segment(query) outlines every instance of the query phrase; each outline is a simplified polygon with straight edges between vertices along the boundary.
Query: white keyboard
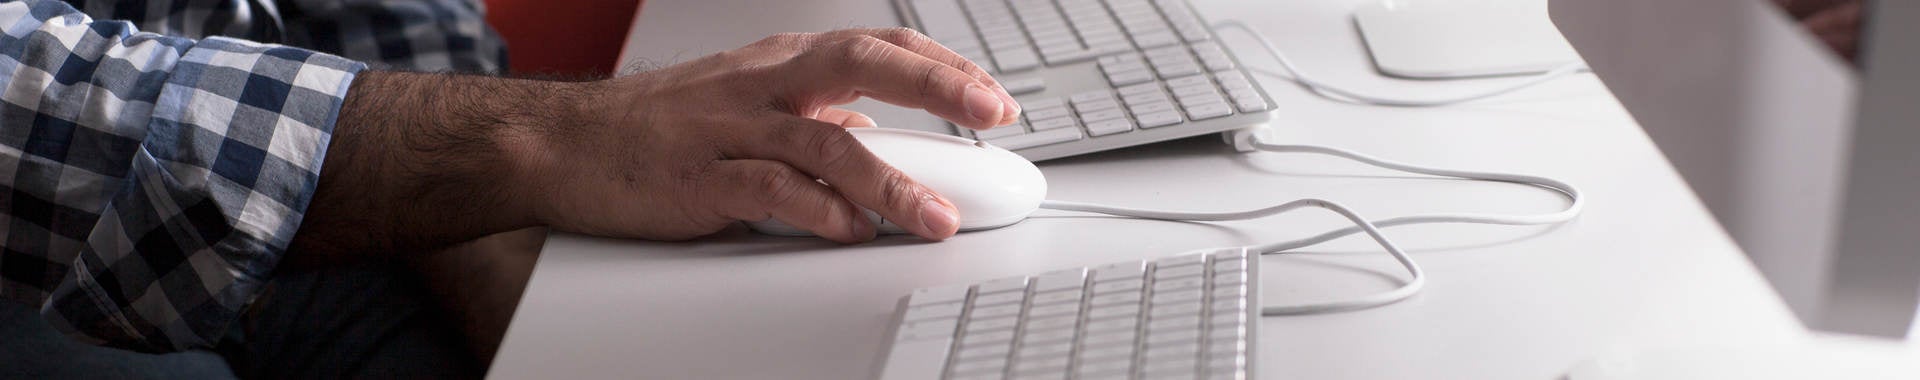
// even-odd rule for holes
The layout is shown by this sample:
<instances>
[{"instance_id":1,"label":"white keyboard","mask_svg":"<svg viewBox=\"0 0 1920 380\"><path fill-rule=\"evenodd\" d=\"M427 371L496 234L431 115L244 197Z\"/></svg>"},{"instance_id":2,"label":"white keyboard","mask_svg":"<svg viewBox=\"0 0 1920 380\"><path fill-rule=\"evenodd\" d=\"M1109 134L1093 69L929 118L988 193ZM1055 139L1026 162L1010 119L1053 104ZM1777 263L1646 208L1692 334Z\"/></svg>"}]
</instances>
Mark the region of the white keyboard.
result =
<instances>
[{"instance_id":1,"label":"white keyboard","mask_svg":"<svg viewBox=\"0 0 1920 380\"><path fill-rule=\"evenodd\" d=\"M1252 357L1259 311L1257 258L1237 248L1143 261L1134 261L995 280L969 286L951 286L914 290L903 302L880 379L1250 379L1253 372Z\"/></svg>"},{"instance_id":2,"label":"white keyboard","mask_svg":"<svg viewBox=\"0 0 1920 380\"><path fill-rule=\"evenodd\" d=\"M949 125L948 134L983 140L1037 161L1242 128L1266 122L1275 106L1184 0L895 0L905 22L992 72L1022 105L1024 115L1021 123L977 132Z\"/></svg>"}]
</instances>

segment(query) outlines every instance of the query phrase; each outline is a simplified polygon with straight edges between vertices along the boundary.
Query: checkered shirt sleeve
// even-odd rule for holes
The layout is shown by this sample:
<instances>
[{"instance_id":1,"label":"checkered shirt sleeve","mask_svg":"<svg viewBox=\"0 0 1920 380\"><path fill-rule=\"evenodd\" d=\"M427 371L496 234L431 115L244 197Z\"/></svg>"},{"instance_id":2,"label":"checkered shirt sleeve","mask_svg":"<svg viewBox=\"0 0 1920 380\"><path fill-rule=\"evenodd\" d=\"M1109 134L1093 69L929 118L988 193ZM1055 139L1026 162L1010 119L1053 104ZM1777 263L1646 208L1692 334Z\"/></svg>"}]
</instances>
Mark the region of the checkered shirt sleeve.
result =
<instances>
[{"instance_id":1,"label":"checkered shirt sleeve","mask_svg":"<svg viewBox=\"0 0 1920 380\"><path fill-rule=\"evenodd\" d=\"M365 62L375 67L417 71L504 72L506 61L505 43L485 21L485 6L478 0L68 0L83 12L96 18L129 21L143 31L166 35L200 38L222 36L277 43L311 49Z\"/></svg>"},{"instance_id":2,"label":"checkered shirt sleeve","mask_svg":"<svg viewBox=\"0 0 1920 380\"><path fill-rule=\"evenodd\" d=\"M81 340L155 353L211 346L260 290L287 247L310 200L342 100L362 63L302 49L219 37L198 40L141 32L126 21L97 21L58 1L32 0L0 3L0 161L0 297L36 305L50 324Z\"/></svg>"},{"instance_id":3,"label":"checkered shirt sleeve","mask_svg":"<svg viewBox=\"0 0 1920 380\"><path fill-rule=\"evenodd\" d=\"M379 69L497 73L506 72L506 47L502 38L486 23L483 4L477 0L353 1L327 0L279 0L285 19L285 44L309 48L365 62Z\"/></svg>"}]
</instances>

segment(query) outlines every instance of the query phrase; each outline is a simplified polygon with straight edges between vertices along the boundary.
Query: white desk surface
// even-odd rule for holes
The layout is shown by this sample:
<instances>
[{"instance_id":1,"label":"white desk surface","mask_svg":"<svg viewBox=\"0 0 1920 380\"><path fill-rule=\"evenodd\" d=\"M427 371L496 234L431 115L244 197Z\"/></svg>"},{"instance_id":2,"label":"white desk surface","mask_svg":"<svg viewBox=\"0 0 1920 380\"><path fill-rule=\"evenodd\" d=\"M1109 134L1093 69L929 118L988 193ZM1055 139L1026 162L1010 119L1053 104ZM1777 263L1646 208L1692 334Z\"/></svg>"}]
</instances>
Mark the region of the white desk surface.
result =
<instances>
[{"instance_id":1,"label":"white desk surface","mask_svg":"<svg viewBox=\"0 0 1920 380\"><path fill-rule=\"evenodd\" d=\"M1431 274L1426 291L1407 302L1375 309L1329 315L1263 318L1258 360L1265 378L1352 379L1550 379L1592 356L1642 348L1791 340L1805 335L1802 328L1619 104L1590 76L1579 76L1497 99L1443 109L1390 109L1329 102L1281 80L1261 79L1281 105L1274 126L1296 141L1339 146L1426 165L1548 175L1582 186L1592 200L1579 220L1557 228L1466 225L1408 226L1388 230ZM913 288L962 283L1071 267L1164 256L1199 248L1249 244L1300 237L1348 225L1328 212L1304 211L1255 221L1214 224L1174 223L1088 217L1037 217L1009 228L961 235L939 244L898 236L849 247L816 240L757 236L740 228L693 242L671 243L613 240L556 233L549 239L490 373L496 378L744 378L861 379L873 375L897 300ZM1370 218L1438 212L1547 212L1563 206L1560 197L1516 185L1414 178L1316 155L1237 154L1214 138L1199 138L1042 163L1052 188L1049 198L1192 210L1244 209L1310 196L1342 201ZM736 47L778 32L897 25L895 10L886 0L753 1L749 0L650 0L632 32L622 59L668 64ZM1307 71L1369 93L1440 96L1503 82L1425 83L1385 79L1373 71L1348 15L1363 0L1193 1L1207 19L1242 18L1269 35ZM1348 238L1295 254L1263 258L1265 303L1274 304L1350 297L1389 289L1405 274L1368 240ZM882 124L937 122L923 114L862 103ZM1245 63L1273 68L1244 37L1225 34Z\"/></svg>"}]
</instances>

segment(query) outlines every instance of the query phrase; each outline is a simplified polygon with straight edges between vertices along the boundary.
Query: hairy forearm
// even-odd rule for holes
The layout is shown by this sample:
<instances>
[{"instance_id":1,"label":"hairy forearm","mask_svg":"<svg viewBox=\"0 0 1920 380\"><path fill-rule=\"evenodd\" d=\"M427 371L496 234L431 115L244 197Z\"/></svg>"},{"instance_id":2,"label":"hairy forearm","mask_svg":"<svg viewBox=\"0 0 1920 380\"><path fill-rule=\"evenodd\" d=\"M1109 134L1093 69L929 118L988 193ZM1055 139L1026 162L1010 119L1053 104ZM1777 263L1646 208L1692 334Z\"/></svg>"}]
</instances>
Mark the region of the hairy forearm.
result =
<instances>
[{"instance_id":1,"label":"hairy forearm","mask_svg":"<svg viewBox=\"0 0 1920 380\"><path fill-rule=\"evenodd\" d=\"M343 105L312 203L294 240L290 259L294 265L346 261L429 251L490 234L538 225L534 210L543 185L533 178L547 160L541 136L554 127L572 122L575 106L589 84L548 82L447 74L368 72L356 79Z\"/></svg>"}]
</instances>

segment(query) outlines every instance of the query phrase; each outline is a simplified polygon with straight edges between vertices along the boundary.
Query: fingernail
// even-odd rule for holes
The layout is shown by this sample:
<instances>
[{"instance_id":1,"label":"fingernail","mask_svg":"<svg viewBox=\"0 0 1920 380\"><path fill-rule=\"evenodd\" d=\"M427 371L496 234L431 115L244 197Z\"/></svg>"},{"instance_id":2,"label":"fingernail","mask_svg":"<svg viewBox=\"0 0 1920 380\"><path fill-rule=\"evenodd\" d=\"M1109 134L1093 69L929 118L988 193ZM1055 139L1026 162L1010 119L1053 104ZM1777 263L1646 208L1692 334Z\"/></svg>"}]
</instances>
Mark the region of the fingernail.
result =
<instances>
[{"instance_id":1,"label":"fingernail","mask_svg":"<svg viewBox=\"0 0 1920 380\"><path fill-rule=\"evenodd\" d=\"M873 239L876 233L875 228L870 222L865 211L855 210L849 219L849 231L856 240L863 241L867 241Z\"/></svg>"},{"instance_id":2,"label":"fingernail","mask_svg":"<svg viewBox=\"0 0 1920 380\"><path fill-rule=\"evenodd\" d=\"M957 231L959 220L957 212L938 202L930 199L924 201L920 215L922 224L930 234L938 236L950 236Z\"/></svg>"},{"instance_id":3,"label":"fingernail","mask_svg":"<svg viewBox=\"0 0 1920 380\"><path fill-rule=\"evenodd\" d=\"M1003 110L1005 117L1003 125L1017 122L1021 111L1021 109L1016 100L1009 95L1002 95L1002 99L1005 109Z\"/></svg>"},{"instance_id":4,"label":"fingernail","mask_svg":"<svg viewBox=\"0 0 1920 380\"><path fill-rule=\"evenodd\" d=\"M1000 99L985 88L977 84L970 84L966 89L963 101L969 115L979 121L990 123L996 123L1000 120L1000 116L1004 106Z\"/></svg>"}]
</instances>

